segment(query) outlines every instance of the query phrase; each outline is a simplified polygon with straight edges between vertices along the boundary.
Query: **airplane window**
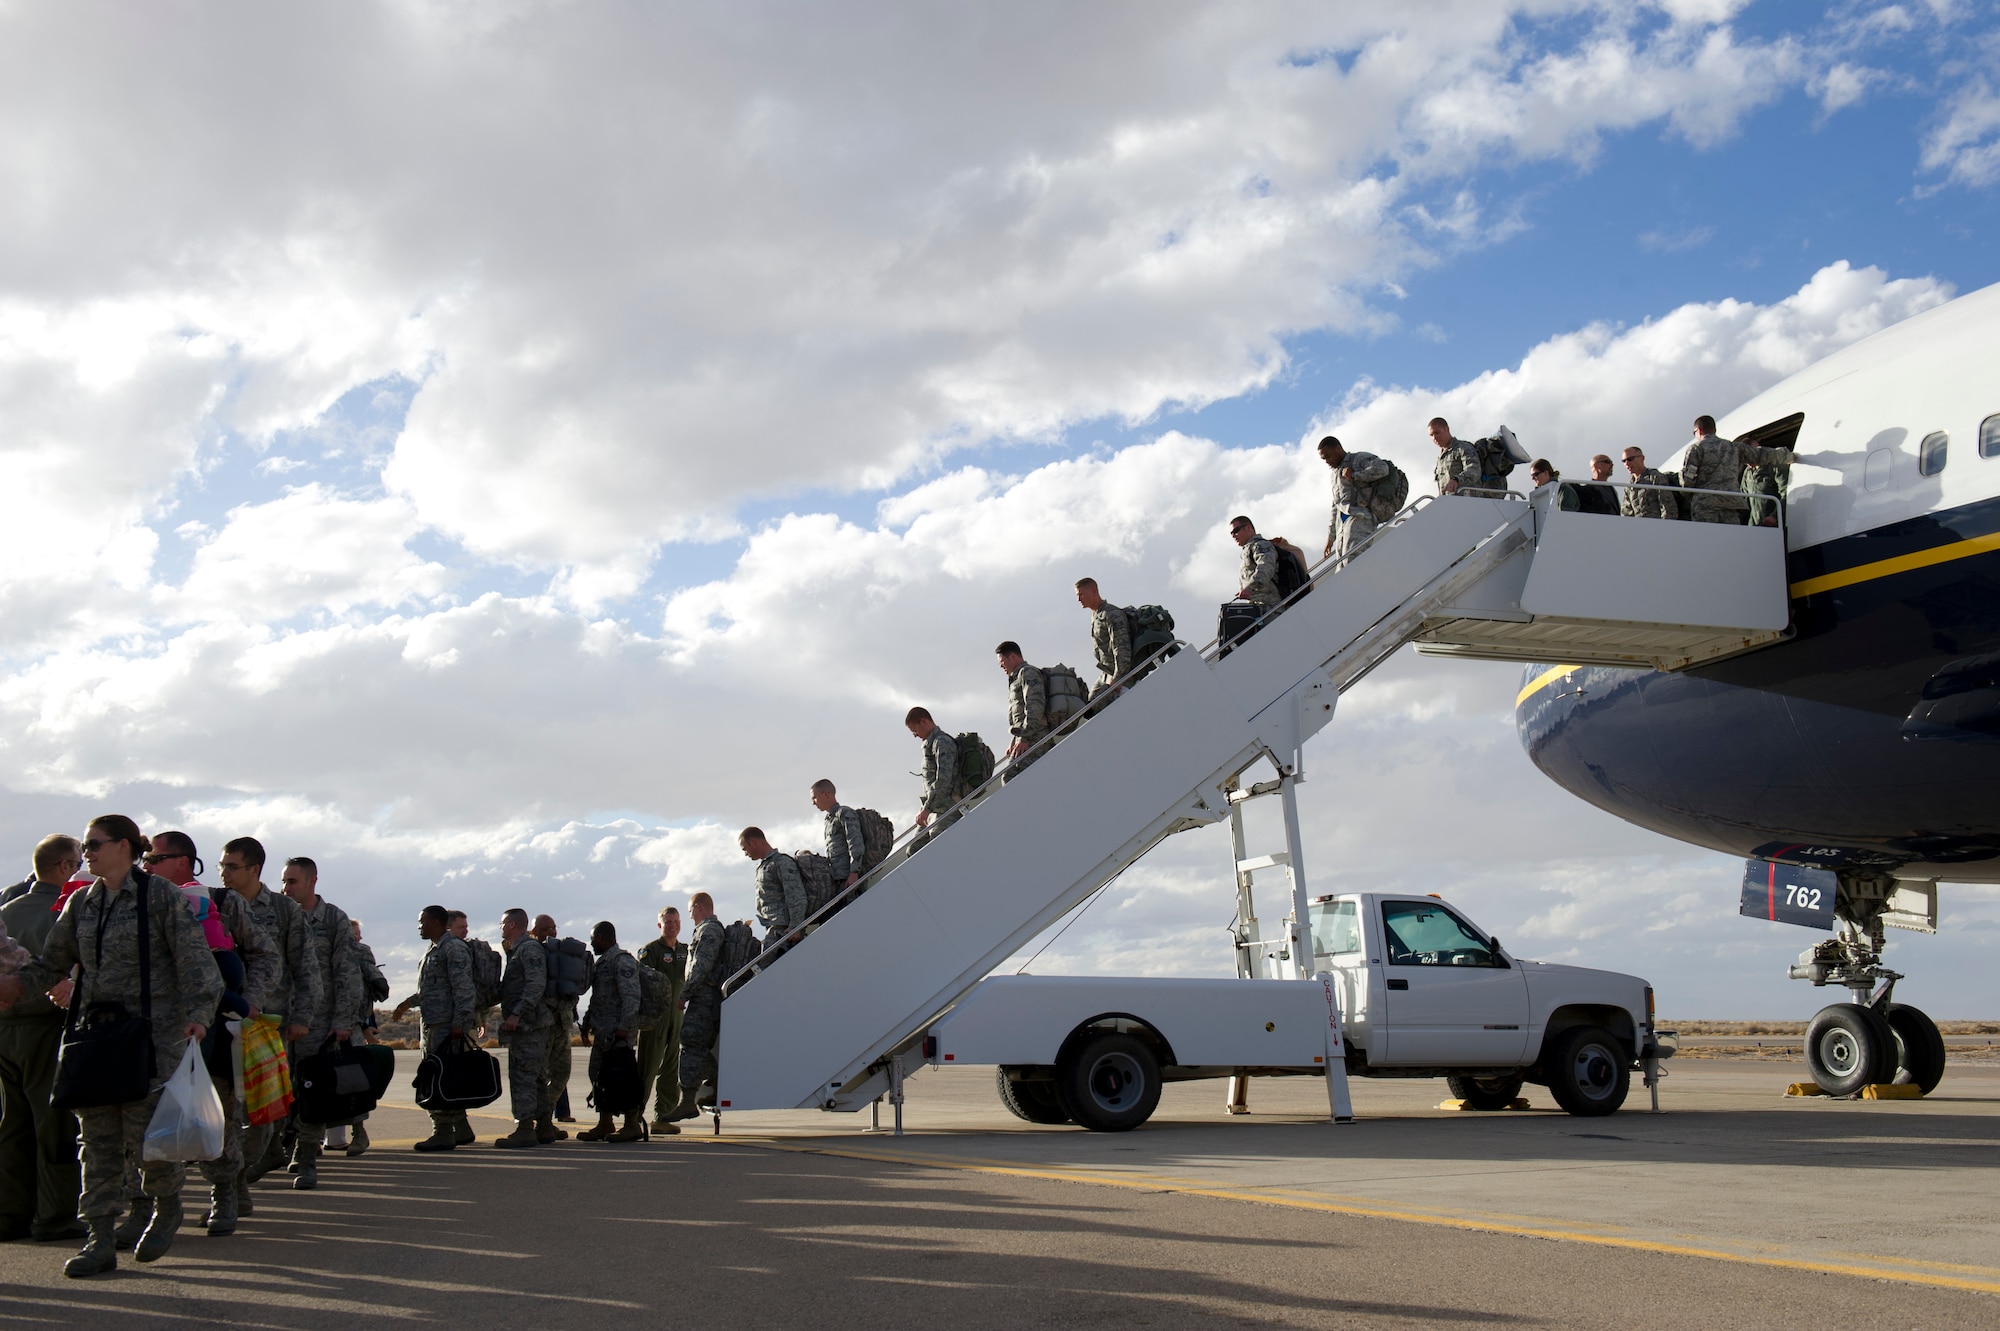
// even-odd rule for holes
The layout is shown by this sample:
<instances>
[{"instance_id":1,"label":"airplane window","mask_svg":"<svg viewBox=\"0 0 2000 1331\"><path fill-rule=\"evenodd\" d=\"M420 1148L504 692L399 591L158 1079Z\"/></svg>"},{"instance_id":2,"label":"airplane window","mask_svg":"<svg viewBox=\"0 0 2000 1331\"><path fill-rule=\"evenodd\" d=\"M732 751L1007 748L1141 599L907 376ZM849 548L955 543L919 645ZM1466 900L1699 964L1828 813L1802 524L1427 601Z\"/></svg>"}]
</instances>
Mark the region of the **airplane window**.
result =
<instances>
[{"instance_id":1,"label":"airplane window","mask_svg":"<svg viewBox=\"0 0 2000 1331\"><path fill-rule=\"evenodd\" d=\"M1864 488L1868 491L1878 491L1887 487L1891 479L1892 469L1892 449L1882 448L1868 453L1864 468Z\"/></svg>"},{"instance_id":2,"label":"airplane window","mask_svg":"<svg viewBox=\"0 0 2000 1331\"><path fill-rule=\"evenodd\" d=\"M1360 949L1360 936L1356 902L1352 899L1313 903L1309 917L1316 954L1336 956L1357 953Z\"/></svg>"},{"instance_id":3,"label":"airplane window","mask_svg":"<svg viewBox=\"0 0 2000 1331\"><path fill-rule=\"evenodd\" d=\"M1991 457L2000 456L2000 413L1988 417L1981 423L1979 449L1981 457Z\"/></svg>"},{"instance_id":4,"label":"airplane window","mask_svg":"<svg viewBox=\"0 0 2000 1331\"><path fill-rule=\"evenodd\" d=\"M1434 903L1388 902L1382 906L1390 965L1504 967L1487 942L1448 911Z\"/></svg>"},{"instance_id":5,"label":"airplane window","mask_svg":"<svg viewBox=\"0 0 2000 1331\"><path fill-rule=\"evenodd\" d=\"M1936 475L1943 470L1947 459L1948 435L1944 432L1934 432L1923 439L1919 451L1918 464L1919 474L1926 476Z\"/></svg>"}]
</instances>

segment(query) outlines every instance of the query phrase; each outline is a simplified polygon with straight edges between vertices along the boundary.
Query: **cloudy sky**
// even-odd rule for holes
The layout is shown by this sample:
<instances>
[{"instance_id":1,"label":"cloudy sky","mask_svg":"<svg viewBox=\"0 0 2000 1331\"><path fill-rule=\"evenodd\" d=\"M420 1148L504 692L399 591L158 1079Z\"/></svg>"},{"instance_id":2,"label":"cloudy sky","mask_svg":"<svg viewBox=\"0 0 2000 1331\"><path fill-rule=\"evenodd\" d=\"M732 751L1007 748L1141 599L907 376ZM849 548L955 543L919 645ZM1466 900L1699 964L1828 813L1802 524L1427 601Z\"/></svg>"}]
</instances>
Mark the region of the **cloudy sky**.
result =
<instances>
[{"instance_id":1,"label":"cloudy sky","mask_svg":"<svg viewBox=\"0 0 2000 1331\"><path fill-rule=\"evenodd\" d=\"M1722 411L1856 337L2000 277L2000 23L1974 3L1181 4L664 7L435 1L400 5L0 5L0 481L10 502L0 578L0 842L23 862L35 838L115 808L208 847L249 832L279 855L309 853L399 978L414 973L416 908L439 899L490 923L513 903L641 936L656 906L706 887L732 916L750 905L734 829L760 822L787 848L813 840L812 778L907 823L918 755L898 718L921 701L954 729L1005 730L994 641L1017 637L1034 660L1088 660L1087 624L1068 587L1089 572L1118 600L1164 602L1197 639L1231 582L1230 512L1318 544L1326 476L1305 445L1328 429L1428 476L1427 417L1510 424L1565 469L1624 441L1674 447L1694 410ZM1517 668L1403 657L1355 692L1311 751L1306 858L1318 891L1386 884L1445 892L1524 954L1639 970L1672 1015L1803 1016L1822 998L1782 978L1808 933L1735 917L1737 866L1595 812L1534 773L1512 731ZM1182 836L1121 879L1034 964L1038 970L1228 974L1228 841L1217 831ZM1947 936L1897 941L1907 997L1945 1016L1990 1016L1996 993L1975 944L2000 932L2000 893L1946 889Z\"/></svg>"}]
</instances>

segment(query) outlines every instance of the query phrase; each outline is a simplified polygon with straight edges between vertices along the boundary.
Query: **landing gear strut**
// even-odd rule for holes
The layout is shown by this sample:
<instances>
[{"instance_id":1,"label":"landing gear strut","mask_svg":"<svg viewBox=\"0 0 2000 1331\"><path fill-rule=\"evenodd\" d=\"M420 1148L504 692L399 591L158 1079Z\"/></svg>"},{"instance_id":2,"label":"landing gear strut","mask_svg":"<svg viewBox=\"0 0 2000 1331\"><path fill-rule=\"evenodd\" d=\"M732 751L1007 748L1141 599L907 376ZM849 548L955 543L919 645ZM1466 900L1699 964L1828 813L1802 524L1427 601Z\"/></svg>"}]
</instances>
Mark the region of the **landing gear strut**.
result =
<instances>
[{"instance_id":1,"label":"landing gear strut","mask_svg":"<svg viewBox=\"0 0 2000 1331\"><path fill-rule=\"evenodd\" d=\"M1894 986L1904 976L1882 964L1884 921L1901 885L1888 875L1843 870L1838 873L1835 909L1839 932L1803 953L1788 974L1820 988L1830 984L1848 988L1854 1001L1824 1007L1808 1025L1804 1053L1814 1081L1830 1096L1857 1096L1867 1084L1912 1083L1927 1095L1942 1079L1945 1061L1944 1041L1934 1022L1918 1008L1892 1002ZM1933 895L1931 927L1935 928Z\"/></svg>"}]
</instances>

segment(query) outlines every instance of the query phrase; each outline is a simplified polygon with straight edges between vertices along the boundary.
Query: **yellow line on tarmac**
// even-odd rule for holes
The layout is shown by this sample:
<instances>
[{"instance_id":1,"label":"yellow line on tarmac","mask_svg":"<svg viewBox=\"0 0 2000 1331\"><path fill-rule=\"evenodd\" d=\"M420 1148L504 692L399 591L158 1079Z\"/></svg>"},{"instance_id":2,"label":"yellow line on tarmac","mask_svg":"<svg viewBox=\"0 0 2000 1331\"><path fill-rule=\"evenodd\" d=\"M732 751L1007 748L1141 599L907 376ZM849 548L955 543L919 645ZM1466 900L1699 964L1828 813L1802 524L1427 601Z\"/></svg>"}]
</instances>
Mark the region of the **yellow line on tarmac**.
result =
<instances>
[{"instance_id":1,"label":"yellow line on tarmac","mask_svg":"<svg viewBox=\"0 0 2000 1331\"><path fill-rule=\"evenodd\" d=\"M790 1152L1048 1181L1079 1183L1264 1204L1322 1213L1391 1220L1466 1230L1573 1242L1620 1249L1872 1279L1886 1279L1971 1292L2000 1294L2000 1271L1984 1280L1911 1269L1933 1263L1900 1264L1890 1259L1864 1259L1850 1262L1753 1255L1728 1250L1577 1231L1550 1224L1517 1224L1313 1199L1288 1194L1248 1192L1148 1175L1122 1177L1101 1172L983 1163L917 1154L895 1154L821 1145L789 1144L770 1138L696 1137L702 1140Z\"/></svg>"}]
</instances>

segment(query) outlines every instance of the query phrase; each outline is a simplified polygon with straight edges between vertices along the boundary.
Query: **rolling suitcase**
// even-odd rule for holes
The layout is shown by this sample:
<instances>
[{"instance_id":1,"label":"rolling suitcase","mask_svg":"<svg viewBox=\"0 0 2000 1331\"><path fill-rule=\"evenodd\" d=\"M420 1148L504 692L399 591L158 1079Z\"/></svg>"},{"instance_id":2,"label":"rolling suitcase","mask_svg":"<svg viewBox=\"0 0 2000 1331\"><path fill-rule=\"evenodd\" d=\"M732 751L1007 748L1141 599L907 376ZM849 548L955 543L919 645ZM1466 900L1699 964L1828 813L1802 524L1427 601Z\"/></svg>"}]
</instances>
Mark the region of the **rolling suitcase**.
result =
<instances>
[{"instance_id":1,"label":"rolling suitcase","mask_svg":"<svg viewBox=\"0 0 2000 1331\"><path fill-rule=\"evenodd\" d=\"M503 1087L499 1060L486 1050L473 1047L462 1037L448 1041L422 1059L414 1076L415 1102L426 1111L466 1110L482 1107L498 1099Z\"/></svg>"},{"instance_id":2,"label":"rolling suitcase","mask_svg":"<svg viewBox=\"0 0 2000 1331\"><path fill-rule=\"evenodd\" d=\"M1217 637L1221 647L1220 655L1227 655L1233 646L1245 640L1255 632L1261 620L1261 611L1251 602L1239 599L1226 602L1220 608Z\"/></svg>"},{"instance_id":3,"label":"rolling suitcase","mask_svg":"<svg viewBox=\"0 0 2000 1331\"><path fill-rule=\"evenodd\" d=\"M292 1077L300 1121L320 1125L349 1122L372 1111L394 1077L394 1052L382 1046L364 1045L341 1046L330 1039L318 1053L301 1060Z\"/></svg>"}]
</instances>

